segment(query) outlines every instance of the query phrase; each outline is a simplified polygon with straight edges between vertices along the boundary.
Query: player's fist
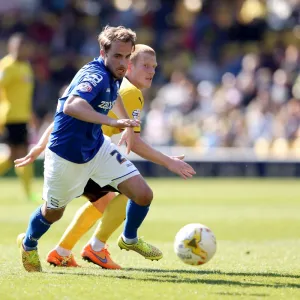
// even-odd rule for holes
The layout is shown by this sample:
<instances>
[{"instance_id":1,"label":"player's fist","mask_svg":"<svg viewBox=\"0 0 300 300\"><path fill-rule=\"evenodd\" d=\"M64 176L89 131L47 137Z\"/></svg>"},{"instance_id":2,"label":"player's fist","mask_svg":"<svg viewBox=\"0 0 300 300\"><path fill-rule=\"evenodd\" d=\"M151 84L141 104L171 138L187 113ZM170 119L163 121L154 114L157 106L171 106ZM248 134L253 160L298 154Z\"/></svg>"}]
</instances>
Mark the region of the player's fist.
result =
<instances>
[{"instance_id":1,"label":"player's fist","mask_svg":"<svg viewBox=\"0 0 300 300\"><path fill-rule=\"evenodd\" d=\"M136 127L140 126L140 122L139 120L129 119L119 119L115 120L112 120L110 126L120 128L132 127Z\"/></svg>"}]
</instances>

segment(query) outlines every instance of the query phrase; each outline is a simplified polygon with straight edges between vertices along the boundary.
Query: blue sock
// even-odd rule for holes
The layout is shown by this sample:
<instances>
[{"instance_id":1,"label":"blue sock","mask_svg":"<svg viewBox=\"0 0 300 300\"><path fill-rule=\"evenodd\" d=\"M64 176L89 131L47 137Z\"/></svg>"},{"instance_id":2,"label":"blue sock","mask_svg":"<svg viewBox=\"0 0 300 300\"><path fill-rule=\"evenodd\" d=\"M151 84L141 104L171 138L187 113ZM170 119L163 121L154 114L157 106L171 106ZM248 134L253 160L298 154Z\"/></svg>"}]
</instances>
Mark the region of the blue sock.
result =
<instances>
[{"instance_id":1,"label":"blue sock","mask_svg":"<svg viewBox=\"0 0 300 300\"><path fill-rule=\"evenodd\" d=\"M133 239L137 238L137 231L140 226L145 218L149 210L149 206L142 206L137 204L133 201L132 200L128 200L126 210L126 218L125 222L123 235L127 238L129 239Z\"/></svg>"},{"instance_id":2,"label":"blue sock","mask_svg":"<svg viewBox=\"0 0 300 300\"><path fill-rule=\"evenodd\" d=\"M42 216L41 207L38 207L32 214L30 218L29 223L24 240L23 241L23 245L25 250L29 251L37 248L38 241L43 234L50 228L51 224Z\"/></svg>"}]
</instances>

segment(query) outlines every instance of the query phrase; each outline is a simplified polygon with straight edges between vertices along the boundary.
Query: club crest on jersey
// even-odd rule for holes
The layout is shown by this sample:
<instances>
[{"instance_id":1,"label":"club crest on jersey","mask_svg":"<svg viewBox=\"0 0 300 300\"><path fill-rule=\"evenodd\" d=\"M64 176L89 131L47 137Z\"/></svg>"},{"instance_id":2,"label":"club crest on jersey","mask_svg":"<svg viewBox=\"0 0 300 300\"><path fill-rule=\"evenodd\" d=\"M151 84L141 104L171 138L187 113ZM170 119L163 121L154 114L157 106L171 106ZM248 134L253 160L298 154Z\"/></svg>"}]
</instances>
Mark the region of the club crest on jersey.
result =
<instances>
[{"instance_id":1,"label":"club crest on jersey","mask_svg":"<svg viewBox=\"0 0 300 300\"><path fill-rule=\"evenodd\" d=\"M140 116L141 112L139 109L137 109L133 111L132 114L133 118L137 120L140 120Z\"/></svg>"},{"instance_id":2,"label":"club crest on jersey","mask_svg":"<svg viewBox=\"0 0 300 300\"><path fill-rule=\"evenodd\" d=\"M92 88L93 88L91 84L88 82L82 82L84 83L80 83L77 87L78 92L79 91L86 92L91 92Z\"/></svg>"}]
</instances>

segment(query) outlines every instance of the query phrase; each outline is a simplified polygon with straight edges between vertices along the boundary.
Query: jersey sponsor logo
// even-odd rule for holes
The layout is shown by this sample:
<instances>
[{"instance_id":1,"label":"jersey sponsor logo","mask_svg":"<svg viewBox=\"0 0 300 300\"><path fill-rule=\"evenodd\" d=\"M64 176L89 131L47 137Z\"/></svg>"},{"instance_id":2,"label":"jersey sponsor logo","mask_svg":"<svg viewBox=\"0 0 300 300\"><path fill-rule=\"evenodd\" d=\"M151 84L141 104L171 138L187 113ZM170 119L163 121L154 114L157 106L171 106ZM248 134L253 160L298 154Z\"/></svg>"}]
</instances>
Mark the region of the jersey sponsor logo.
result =
<instances>
[{"instance_id":1,"label":"jersey sponsor logo","mask_svg":"<svg viewBox=\"0 0 300 300\"><path fill-rule=\"evenodd\" d=\"M103 79L103 77L99 74L89 74L82 79L84 80L82 81L91 83L95 88L99 82L100 83Z\"/></svg>"},{"instance_id":2,"label":"jersey sponsor logo","mask_svg":"<svg viewBox=\"0 0 300 300\"><path fill-rule=\"evenodd\" d=\"M110 88L107 88L106 91L108 93L110 93Z\"/></svg>"},{"instance_id":3,"label":"jersey sponsor logo","mask_svg":"<svg viewBox=\"0 0 300 300\"><path fill-rule=\"evenodd\" d=\"M79 91L86 92L91 92L93 87L92 86L89 82L84 82L80 83L77 87L78 92Z\"/></svg>"},{"instance_id":4,"label":"jersey sponsor logo","mask_svg":"<svg viewBox=\"0 0 300 300\"><path fill-rule=\"evenodd\" d=\"M101 101L101 102L98 106L103 109L106 110L111 110L113 107L116 101L116 100L111 102L109 101Z\"/></svg>"},{"instance_id":5,"label":"jersey sponsor logo","mask_svg":"<svg viewBox=\"0 0 300 300\"><path fill-rule=\"evenodd\" d=\"M137 109L133 111L132 114L133 118L137 120L140 120L140 116L141 112L139 109Z\"/></svg>"}]
</instances>

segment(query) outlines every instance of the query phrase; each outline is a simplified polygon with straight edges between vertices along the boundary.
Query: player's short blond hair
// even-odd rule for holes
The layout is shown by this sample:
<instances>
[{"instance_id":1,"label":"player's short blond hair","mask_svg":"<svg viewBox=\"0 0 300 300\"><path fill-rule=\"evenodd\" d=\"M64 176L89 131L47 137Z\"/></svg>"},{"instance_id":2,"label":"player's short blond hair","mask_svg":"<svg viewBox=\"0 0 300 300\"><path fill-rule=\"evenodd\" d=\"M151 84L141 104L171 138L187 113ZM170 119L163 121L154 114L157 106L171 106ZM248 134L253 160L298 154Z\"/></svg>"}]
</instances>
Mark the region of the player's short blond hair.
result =
<instances>
[{"instance_id":1,"label":"player's short blond hair","mask_svg":"<svg viewBox=\"0 0 300 300\"><path fill-rule=\"evenodd\" d=\"M145 53L155 56L156 56L156 53L154 49L147 45L143 44L136 44L134 50L131 54L130 59L132 63L136 63L138 58L140 54Z\"/></svg>"},{"instance_id":2,"label":"player's short blond hair","mask_svg":"<svg viewBox=\"0 0 300 300\"><path fill-rule=\"evenodd\" d=\"M127 42L131 42L133 47L134 45L135 47L136 37L136 33L132 30L123 26L114 27L108 26L106 26L99 35L98 37L98 41L100 45L100 48L107 52L110 48L113 41L119 41L127 43Z\"/></svg>"}]
</instances>

